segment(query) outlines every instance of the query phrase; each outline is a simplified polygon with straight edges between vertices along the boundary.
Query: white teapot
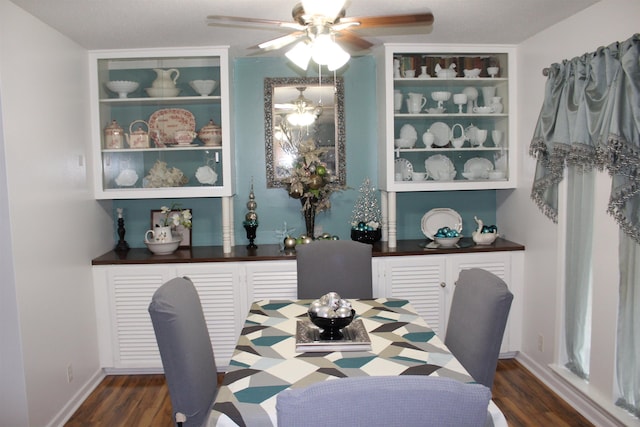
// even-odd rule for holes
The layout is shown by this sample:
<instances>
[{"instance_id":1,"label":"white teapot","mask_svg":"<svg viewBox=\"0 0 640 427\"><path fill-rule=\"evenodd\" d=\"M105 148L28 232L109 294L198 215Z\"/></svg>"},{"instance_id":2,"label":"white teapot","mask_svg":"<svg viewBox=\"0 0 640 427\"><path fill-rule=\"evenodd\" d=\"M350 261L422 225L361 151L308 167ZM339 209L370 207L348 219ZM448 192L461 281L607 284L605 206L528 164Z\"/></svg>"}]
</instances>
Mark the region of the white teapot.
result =
<instances>
[{"instance_id":1,"label":"white teapot","mask_svg":"<svg viewBox=\"0 0 640 427\"><path fill-rule=\"evenodd\" d=\"M133 131L133 125L136 123L141 123L146 125L148 130L148 123L143 120L134 120L130 125L129 130L129 134L125 134L128 146L133 149L144 148L149 148L149 136L147 132L140 127L139 126L137 130Z\"/></svg>"}]
</instances>

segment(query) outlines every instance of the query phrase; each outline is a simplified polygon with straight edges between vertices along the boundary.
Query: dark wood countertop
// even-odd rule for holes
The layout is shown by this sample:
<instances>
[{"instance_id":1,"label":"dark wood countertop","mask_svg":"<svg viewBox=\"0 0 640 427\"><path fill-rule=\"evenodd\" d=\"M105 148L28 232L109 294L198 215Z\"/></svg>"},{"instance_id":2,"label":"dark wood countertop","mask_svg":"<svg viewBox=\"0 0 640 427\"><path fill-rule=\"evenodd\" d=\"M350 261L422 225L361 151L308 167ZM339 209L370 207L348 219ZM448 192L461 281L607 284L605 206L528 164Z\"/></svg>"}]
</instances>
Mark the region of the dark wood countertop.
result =
<instances>
[{"instance_id":1,"label":"dark wood countertop","mask_svg":"<svg viewBox=\"0 0 640 427\"><path fill-rule=\"evenodd\" d=\"M187 249L179 249L171 255L154 255L146 248L133 248L126 252L110 251L92 260L92 265L160 264L167 263L237 262L242 261L266 261L295 259L295 251L280 252L279 245L273 244L258 244L258 249L249 250L244 245L232 247L232 252L224 254L222 246L198 246ZM397 247L390 250L386 242L378 242L373 245L373 256L397 256L474 253L485 252L514 251L521 251L525 249L523 245L499 238L492 245L476 245L471 238L463 238L460 242L459 248L452 248L424 249L426 240L402 240L397 242Z\"/></svg>"}]
</instances>

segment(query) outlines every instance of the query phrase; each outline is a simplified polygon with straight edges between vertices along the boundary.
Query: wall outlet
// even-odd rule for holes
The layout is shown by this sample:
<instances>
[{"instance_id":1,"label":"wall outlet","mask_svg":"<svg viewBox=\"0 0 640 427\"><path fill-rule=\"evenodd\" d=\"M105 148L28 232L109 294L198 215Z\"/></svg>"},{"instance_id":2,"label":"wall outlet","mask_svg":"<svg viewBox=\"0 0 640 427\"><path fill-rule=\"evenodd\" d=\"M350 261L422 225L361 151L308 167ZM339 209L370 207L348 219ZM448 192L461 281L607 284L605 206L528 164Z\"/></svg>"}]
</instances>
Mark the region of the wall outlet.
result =
<instances>
[{"instance_id":1,"label":"wall outlet","mask_svg":"<svg viewBox=\"0 0 640 427\"><path fill-rule=\"evenodd\" d=\"M67 367L66 374L67 372L67 382L70 383L73 381L73 371L72 364L69 364Z\"/></svg>"},{"instance_id":2,"label":"wall outlet","mask_svg":"<svg viewBox=\"0 0 640 427\"><path fill-rule=\"evenodd\" d=\"M539 352L543 352L544 346L543 348L544 342L543 336L544 335L540 334L538 336L538 350Z\"/></svg>"}]
</instances>

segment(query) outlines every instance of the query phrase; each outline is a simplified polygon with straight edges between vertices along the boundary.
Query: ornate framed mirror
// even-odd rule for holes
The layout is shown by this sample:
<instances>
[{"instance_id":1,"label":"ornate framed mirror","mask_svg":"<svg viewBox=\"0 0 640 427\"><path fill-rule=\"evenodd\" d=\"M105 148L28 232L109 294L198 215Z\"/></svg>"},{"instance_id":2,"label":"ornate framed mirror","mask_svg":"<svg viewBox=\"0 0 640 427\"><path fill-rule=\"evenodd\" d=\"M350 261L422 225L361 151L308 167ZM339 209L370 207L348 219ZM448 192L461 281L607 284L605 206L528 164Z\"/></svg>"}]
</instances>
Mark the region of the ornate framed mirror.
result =
<instances>
[{"instance_id":1,"label":"ornate framed mirror","mask_svg":"<svg viewBox=\"0 0 640 427\"><path fill-rule=\"evenodd\" d=\"M264 89L266 165L267 188L278 188L287 186L282 180L289 177L293 161L296 157L301 143L313 142L317 148L325 150L322 159L335 184L346 185L344 86L343 79L330 77L322 78L292 77L294 78L265 78Z\"/></svg>"}]
</instances>

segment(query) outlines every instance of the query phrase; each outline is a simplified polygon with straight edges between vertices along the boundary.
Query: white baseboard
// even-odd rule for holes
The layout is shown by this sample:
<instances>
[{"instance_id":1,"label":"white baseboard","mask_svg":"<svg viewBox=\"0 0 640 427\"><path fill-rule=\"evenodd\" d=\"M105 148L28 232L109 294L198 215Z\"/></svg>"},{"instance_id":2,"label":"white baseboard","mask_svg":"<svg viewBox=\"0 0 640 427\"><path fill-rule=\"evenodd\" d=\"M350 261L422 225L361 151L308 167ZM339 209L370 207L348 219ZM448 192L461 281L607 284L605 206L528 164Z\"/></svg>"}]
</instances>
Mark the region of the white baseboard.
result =
<instances>
[{"instance_id":1,"label":"white baseboard","mask_svg":"<svg viewBox=\"0 0 640 427\"><path fill-rule=\"evenodd\" d=\"M63 427L75 412L88 397L104 378L105 374L102 369L99 369L78 391L57 414L51 422L47 424L47 427Z\"/></svg>"},{"instance_id":2,"label":"white baseboard","mask_svg":"<svg viewBox=\"0 0 640 427\"><path fill-rule=\"evenodd\" d=\"M543 366L539 364L525 354L520 351L516 359L542 382L569 404L588 420L596 426L601 427L609 426L622 427L640 427L640 420L633 417L621 408L616 407L613 403L607 402L600 396L596 396L584 387L580 387L577 381L571 381L571 379L563 375L560 370L550 366Z\"/></svg>"}]
</instances>

